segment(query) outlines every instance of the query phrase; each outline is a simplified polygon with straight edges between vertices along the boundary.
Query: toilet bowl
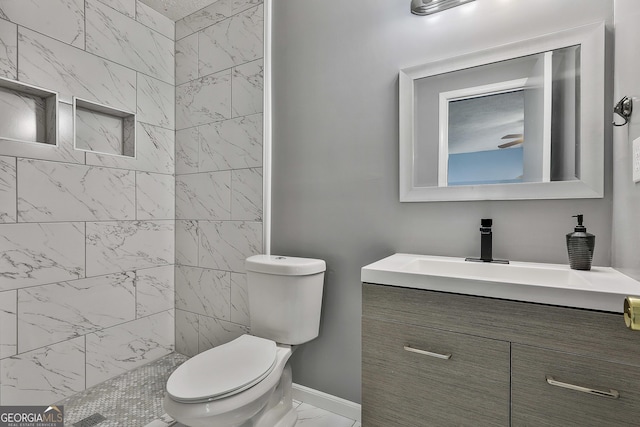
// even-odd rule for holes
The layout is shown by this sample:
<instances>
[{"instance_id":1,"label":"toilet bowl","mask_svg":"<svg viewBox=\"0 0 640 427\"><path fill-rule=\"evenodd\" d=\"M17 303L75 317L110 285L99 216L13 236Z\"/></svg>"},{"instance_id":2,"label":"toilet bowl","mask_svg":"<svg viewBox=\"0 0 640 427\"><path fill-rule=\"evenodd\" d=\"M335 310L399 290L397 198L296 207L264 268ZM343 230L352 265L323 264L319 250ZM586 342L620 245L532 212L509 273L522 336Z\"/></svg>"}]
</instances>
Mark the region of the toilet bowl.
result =
<instances>
[{"instance_id":1,"label":"toilet bowl","mask_svg":"<svg viewBox=\"0 0 640 427\"><path fill-rule=\"evenodd\" d=\"M289 359L295 346L316 338L319 332L321 300L326 265L323 260L263 255L257 255L247 259L246 263L250 318L252 335L245 334L230 342L206 351L188 360L172 373L167 383L163 406L168 415L186 426L247 427L293 427L297 419L297 414L293 408L291 395L292 379Z\"/></svg>"},{"instance_id":2,"label":"toilet bowl","mask_svg":"<svg viewBox=\"0 0 640 427\"><path fill-rule=\"evenodd\" d=\"M272 341L248 335L244 335L231 342L202 353L180 366L171 376L167 384L167 391L163 404L165 411L176 420L188 426L208 426L231 427L245 426L260 427L290 427L295 424L297 417L291 403L291 379L290 368L287 363L292 353L291 347L286 345L277 345ZM277 416L284 422L278 424L270 424L264 423ZM265 409L270 409L269 416L265 415ZM208 365L215 369L201 369Z\"/></svg>"}]
</instances>

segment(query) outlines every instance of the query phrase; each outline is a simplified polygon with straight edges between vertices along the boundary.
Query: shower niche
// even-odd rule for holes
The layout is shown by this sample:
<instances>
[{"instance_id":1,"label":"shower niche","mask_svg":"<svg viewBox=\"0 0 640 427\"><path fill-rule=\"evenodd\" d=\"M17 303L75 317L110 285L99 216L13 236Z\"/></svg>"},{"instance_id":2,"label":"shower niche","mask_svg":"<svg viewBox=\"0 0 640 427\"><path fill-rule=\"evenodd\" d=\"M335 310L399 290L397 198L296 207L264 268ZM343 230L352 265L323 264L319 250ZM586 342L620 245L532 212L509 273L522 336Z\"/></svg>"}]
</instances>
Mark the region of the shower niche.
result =
<instances>
[{"instance_id":1,"label":"shower niche","mask_svg":"<svg viewBox=\"0 0 640 427\"><path fill-rule=\"evenodd\" d=\"M74 96L73 101L74 133L74 149L101 154L136 158L136 114L79 98Z\"/></svg>"},{"instance_id":2,"label":"shower niche","mask_svg":"<svg viewBox=\"0 0 640 427\"><path fill-rule=\"evenodd\" d=\"M0 139L18 142L44 144L54 146L58 146L58 128L57 124L58 110L58 93L17 81L4 78L0 78L0 114L2 118L0 122Z\"/></svg>"}]
</instances>

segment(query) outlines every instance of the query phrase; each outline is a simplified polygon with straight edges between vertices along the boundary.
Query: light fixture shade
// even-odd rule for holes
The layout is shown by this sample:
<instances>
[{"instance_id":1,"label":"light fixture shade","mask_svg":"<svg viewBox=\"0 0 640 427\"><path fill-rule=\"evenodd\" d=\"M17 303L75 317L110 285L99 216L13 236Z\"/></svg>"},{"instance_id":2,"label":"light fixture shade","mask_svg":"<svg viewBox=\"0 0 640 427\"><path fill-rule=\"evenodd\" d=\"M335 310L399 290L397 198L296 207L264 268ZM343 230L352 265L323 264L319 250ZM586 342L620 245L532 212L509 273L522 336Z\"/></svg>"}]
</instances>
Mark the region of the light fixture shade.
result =
<instances>
[{"instance_id":1,"label":"light fixture shade","mask_svg":"<svg viewBox=\"0 0 640 427\"><path fill-rule=\"evenodd\" d=\"M469 3L476 0L411 0L411 13L422 16L433 14L448 9L464 4Z\"/></svg>"}]
</instances>

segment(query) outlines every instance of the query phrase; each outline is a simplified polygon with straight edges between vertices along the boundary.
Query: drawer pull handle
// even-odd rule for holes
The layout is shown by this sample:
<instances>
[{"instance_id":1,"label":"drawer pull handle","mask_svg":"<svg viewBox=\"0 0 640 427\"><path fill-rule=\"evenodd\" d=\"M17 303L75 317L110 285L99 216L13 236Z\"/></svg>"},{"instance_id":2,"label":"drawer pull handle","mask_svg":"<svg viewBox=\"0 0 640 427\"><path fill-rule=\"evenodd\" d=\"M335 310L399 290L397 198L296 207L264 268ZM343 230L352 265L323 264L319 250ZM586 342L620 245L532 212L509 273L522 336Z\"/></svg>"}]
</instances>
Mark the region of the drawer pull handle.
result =
<instances>
[{"instance_id":1,"label":"drawer pull handle","mask_svg":"<svg viewBox=\"0 0 640 427\"><path fill-rule=\"evenodd\" d=\"M451 358L453 354L443 354L435 353L419 349L413 348L409 346L404 346L404 350L415 353L428 356L447 360Z\"/></svg>"},{"instance_id":2,"label":"drawer pull handle","mask_svg":"<svg viewBox=\"0 0 640 427\"><path fill-rule=\"evenodd\" d=\"M598 396L603 397L615 399L619 398L619 392L615 390L611 389L607 391L589 388L581 386L568 383L561 382L556 380L550 376L546 376L546 380L549 385L555 386L569 389L586 393Z\"/></svg>"}]
</instances>

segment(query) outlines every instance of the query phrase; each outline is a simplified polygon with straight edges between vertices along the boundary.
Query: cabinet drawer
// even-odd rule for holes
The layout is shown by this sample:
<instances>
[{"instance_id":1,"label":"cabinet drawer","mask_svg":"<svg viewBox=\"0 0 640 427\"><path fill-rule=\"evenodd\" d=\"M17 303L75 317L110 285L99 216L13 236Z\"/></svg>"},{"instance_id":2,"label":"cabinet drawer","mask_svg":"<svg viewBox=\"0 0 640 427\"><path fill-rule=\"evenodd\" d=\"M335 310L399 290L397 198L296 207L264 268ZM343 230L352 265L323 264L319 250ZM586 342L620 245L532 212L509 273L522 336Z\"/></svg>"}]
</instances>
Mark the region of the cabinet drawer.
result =
<instances>
[{"instance_id":1,"label":"cabinet drawer","mask_svg":"<svg viewBox=\"0 0 640 427\"><path fill-rule=\"evenodd\" d=\"M512 426L623 426L640 424L640 368L561 352L514 344L512 348ZM561 384L551 385L546 379L550 377ZM619 393L619 397L613 398L605 395ZM595 390L595 394L589 394L587 390ZM577 385L581 390L577 390L572 387Z\"/></svg>"},{"instance_id":2,"label":"cabinet drawer","mask_svg":"<svg viewBox=\"0 0 640 427\"><path fill-rule=\"evenodd\" d=\"M618 314L497 299L380 285L363 284L363 316L421 325L467 334L587 355L620 363L640 366L640 334L626 329L622 315Z\"/></svg>"},{"instance_id":3,"label":"cabinet drawer","mask_svg":"<svg viewBox=\"0 0 640 427\"><path fill-rule=\"evenodd\" d=\"M363 361L362 408L363 425L368 427L467 426L509 426L509 382L510 352L509 343L505 342L399 323L363 317L362 348ZM446 359L406 350L405 346L452 357Z\"/></svg>"}]
</instances>

